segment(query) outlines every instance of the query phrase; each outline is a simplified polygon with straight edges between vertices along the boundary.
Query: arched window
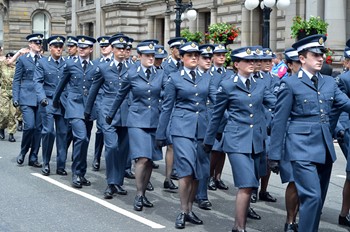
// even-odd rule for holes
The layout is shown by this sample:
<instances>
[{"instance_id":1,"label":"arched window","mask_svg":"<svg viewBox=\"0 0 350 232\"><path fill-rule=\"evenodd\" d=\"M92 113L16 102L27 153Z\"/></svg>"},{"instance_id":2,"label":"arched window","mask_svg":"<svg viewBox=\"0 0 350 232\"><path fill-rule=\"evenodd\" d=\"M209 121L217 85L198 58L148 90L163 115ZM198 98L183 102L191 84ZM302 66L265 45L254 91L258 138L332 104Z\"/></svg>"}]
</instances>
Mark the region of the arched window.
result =
<instances>
[{"instance_id":1,"label":"arched window","mask_svg":"<svg viewBox=\"0 0 350 232\"><path fill-rule=\"evenodd\" d=\"M50 35L50 21L48 15L43 12L38 12L33 15L32 33L42 33L44 36L44 38L48 38Z\"/></svg>"}]
</instances>

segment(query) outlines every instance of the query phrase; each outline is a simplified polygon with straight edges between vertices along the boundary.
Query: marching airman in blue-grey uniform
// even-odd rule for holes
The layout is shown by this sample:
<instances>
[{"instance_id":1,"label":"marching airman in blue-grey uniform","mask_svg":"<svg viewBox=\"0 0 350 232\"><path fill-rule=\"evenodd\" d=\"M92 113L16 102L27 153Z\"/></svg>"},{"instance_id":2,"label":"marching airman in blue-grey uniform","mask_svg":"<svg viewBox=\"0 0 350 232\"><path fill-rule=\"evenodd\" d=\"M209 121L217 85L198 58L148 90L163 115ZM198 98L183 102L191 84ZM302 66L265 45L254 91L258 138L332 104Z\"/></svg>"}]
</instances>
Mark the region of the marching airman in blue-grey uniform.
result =
<instances>
[{"instance_id":1,"label":"marching airman in blue-grey uniform","mask_svg":"<svg viewBox=\"0 0 350 232\"><path fill-rule=\"evenodd\" d=\"M39 109L42 121L42 147L43 163L42 174L46 176L50 175L50 161L54 143L56 136L57 158L57 166L56 173L60 175L67 175L65 168L65 164L67 156L67 143L66 139L67 135L67 122L64 116L64 111L61 104L57 109L52 106L52 100L57 86L63 75L63 71L65 63L65 59L62 57L63 46L66 39L62 36L52 36L47 39L51 56L39 59L34 75L34 81L37 97L40 104Z\"/></svg>"},{"instance_id":2,"label":"marching airman in blue-grey uniform","mask_svg":"<svg viewBox=\"0 0 350 232\"><path fill-rule=\"evenodd\" d=\"M193 212L192 207L198 185L198 180L202 178L203 166L201 157L205 155L201 145L204 137L208 121L207 108L207 102L208 98L213 102L215 102L216 89L212 83L212 77L208 74L199 72L197 68L199 53L199 48L197 44L193 42L188 42L180 46L180 54L184 65L179 71L171 74L165 88L164 95L164 101L162 105L162 110L156 135L159 144L164 143L167 138L167 129L169 124L170 130L169 134L172 138L174 153L174 160L179 179L179 189L181 208L181 212L177 217L175 223L176 228L181 229L185 227L185 220L195 224L204 224Z\"/></svg>"},{"instance_id":3,"label":"marching airman in blue-grey uniform","mask_svg":"<svg viewBox=\"0 0 350 232\"><path fill-rule=\"evenodd\" d=\"M111 62L106 62L99 64L94 75L94 78L85 109L85 114L90 115L99 93L101 90L100 107L100 113L98 114L104 136L106 166L107 188L104 193L104 199L112 199L114 194L119 194L124 195L128 193L122 188L124 178L124 174L128 153L122 152L119 149L121 140L123 140L126 135L122 130L121 126L122 126L121 114L126 112L121 112L122 110L126 110L124 105L116 114L112 125L106 123L105 119L120 88L123 79L126 75L128 70L128 65L124 62L124 52L128 38L128 37L121 35L109 38L109 42L113 48L113 58ZM122 103L127 105L127 100Z\"/></svg>"},{"instance_id":4,"label":"marching airman in blue-grey uniform","mask_svg":"<svg viewBox=\"0 0 350 232\"><path fill-rule=\"evenodd\" d=\"M25 156L29 149L31 148L28 165L39 168L43 166L38 161L38 153L40 145L41 135L41 119L38 110L38 103L36 94L33 94L34 88L34 84L33 80L36 64L41 57L40 52L42 46L43 34L31 34L26 37L29 43L30 52L26 55L20 57L17 62L16 69L13 81L12 91L13 95L13 105L16 107L20 106L23 116L24 125L20 153L17 158L17 163L21 165L24 161Z\"/></svg>"},{"instance_id":5,"label":"marching airman in blue-grey uniform","mask_svg":"<svg viewBox=\"0 0 350 232\"><path fill-rule=\"evenodd\" d=\"M132 93L132 98L127 119L127 123L130 147L130 155L131 159L135 160L135 171L136 189L137 191L133 206L135 211L141 211L144 207L153 207L153 204L145 197L145 193L152 171L152 161L162 159L162 151L156 147L155 138L155 132L158 124L159 114L159 105L161 101L161 92L166 82L163 70L155 69L153 65L155 51L153 42L142 42L137 45L137 51L140 57L140 63L132 67L128 72L123 81L120 89L106 118L106 123L111 124L117 111L125 100L129 92Z\"/></svg>"},{"instance_id":6,"label":"marching airman in blue-grey uniform","mask_svg":"<svg viewBox=\"0 0 350 232\"><path fill-rule=\"evenodd\" d=\"M74 139L73 150L72 177L72 186L76 188L80 188L83 186L90 186L92 183L85 178L87 163L87 151L93 123L91 119L84 117L84 109L92 82L94 72L96 68L94 64L90 60L90 55L93 51L93 45L96 41L94 38L82 35L77 37L78 41L78 47L79 58L77 59L67 60L64 68L63 77L58 86L54 95L53 104L55 108L59 108L59 98L67 85L67 103L65 109L65 118L68 119L71 125Z\"/></svg>"},{"instance_id":7,"label":"marching airman in blue-grey uniform","mask_svg":"<svg viewBox=\"0 0 350 232\"><path fill-rule=\"evenodd\" d=\"M125 61L129 66L135 63L132 59L131 48L132 50L132 44L134 40L133 38L128 37L127 45L125 51Z\"/></svg>"},{"instance_id":8,"label":"marching airman in blue-grey uniform","mask_svg":"<svg viewBox=\"0 0 350 232\"><path fill-rule=\"evenodd\" d=\"M99 117L100 107L102 96L102 89L100 89L95 102L95 111L96 115L92 115L92 119L96 120L96 126L97 130L95 134L95 145L94 158L92 164L92 170L97 172L100 168L100 161L102 153L104 141L103 137L102 126L103 122L101 121L101 117ZM97 42L98 42L100 47L101 57L94 60L93 62L96 67L100 64L105 62L109 63L112 59L112 48L109 42L110 37L108 36L101 36L97 38Z\"/></svg>"},{"instance_id":9,"label":"marching airman in blue-grey uniform","mask_svg":"<svg viewBox=\"0 0 350 232\"><path fill-rule=\"evenodd\" d=\"M163 48L165 47L161 45L155 45L155 59L154 66L158 69L164 69L163 66L163 61L168 55L167 51Z\"/></svg>"},{"instance_id":10,"label":"marching airman in blue-grey uniform","mask_svg":"<svg viewBox=\"0 0 350 232\"><path fill-rule=\"evenodd\" d=\"M336 158L330 124L334 120L330 112L333 106L350 113L350 100L338 87L332 76L322 76L319 72L321 69L323 61L323 55L325 51L324 44L327 36L321 35L313 35L297 41L293 46L298 52L300 60L302 64L300 71L295 75L282 79L278 93L276 108L272 122L271 140L269 158L269 165L272 171L278 172L283 147L285 147L285 156L291 161L293 170L294 178L297 189L300 202L299 215L299 231L308 232L314 232L318 230L320 218L328 187L333 163ZM289 127L286 126L289 119Z\"/></svg>"},{"instance_id":11,"label":"marching airman in blue-grey uniform","mask_svg":"<svg viewBox=\"0 0 350 232\"><path fill-rule=\"evenodd\" d=\"M235 221L235 225L232 231L245 231L246 221L250 200L250 196L254 187L259 187L258 176L260 158L260 154L264 149L264 141L263 126L265 128L263 108L265 105L273 109L276 99L259 79L255 80L253 77L254 65L254 55L251 47L243 47L231 51L231 58L238 73L228 79L222 81L219 86L215 105L213 115L209 124L204 141L206 151L209 152L213 146L218 129L226 109L228 114L227 123L224 130L223 143L223 151L227 153L231 165L235 186L239 188L236 198Z\"/></svg>"}]
</instances>

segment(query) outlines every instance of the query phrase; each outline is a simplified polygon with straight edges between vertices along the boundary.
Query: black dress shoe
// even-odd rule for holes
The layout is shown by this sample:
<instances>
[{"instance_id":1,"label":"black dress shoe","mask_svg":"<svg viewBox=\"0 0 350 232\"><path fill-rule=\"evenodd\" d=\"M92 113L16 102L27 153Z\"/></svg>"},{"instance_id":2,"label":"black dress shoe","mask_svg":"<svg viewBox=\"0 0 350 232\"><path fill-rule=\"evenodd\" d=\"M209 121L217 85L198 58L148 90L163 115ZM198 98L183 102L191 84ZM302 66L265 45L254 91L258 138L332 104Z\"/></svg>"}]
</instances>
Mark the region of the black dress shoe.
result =
<instances>
[{"instance_id":1,"label":"black dress shoe","mask_svg":"<svg viewBox=\"0 0 350 232\"><path fill-rule=\"evenodd\" d=\"M257 193L255 192L254 191L251 195L250 202L252 203L256 203L257 201Z\"/></svg>"},{"instance_id":2,"label":"black dress shoe","mask_svg":"<svg viewBox=\"0 0 350 232\"><path fill-rule=\"evenodd\" d=\"M5 133L4 129L0 129L0 139L3 140L5 139Z\"/></svg>"},{"instance_id":3,"label":"black dress shoe","mask_svg":"<svg viewBox=\"0 0 350 232\"><path fill-rule=\"evenodd\" d=\"M163 184L164 189L167 189L174 190L178 189L178 186L175 185L171 179L167 180L165 180Z\"/></svg>"},{"instance_id":4,"label":"black dress shoe","mask_svg":"<svg viewBox=\"0 0 350 232\"><path fill-rule=\"evenodd\" d=\"M44 166L41 171L44 176L49 176L50 174L50 168L49 164L48 164L44 165Z\"/></svg>"},{"instance_id":5,"label":"black dress shoe","mask_svg":"<svg viewBox=\"0 0 350 232\"><path fill-rule=\"evenodd\" d=\"M215 185L214 177L210 177L208 184L208 188L209 190L213 190L213 191L217 190L216 183Z\"/></svg>"},{"instance_id":6,"label":"black dress shoe","mask_svg":"<svg viewBox=\"0 0 350 232\"><path fill-rule=\"evenodd\" d=\"M16 141L13 134L11 132L9 135L8 141L11 142L16 142Z\"/></svg>"},{"instance_id":7,"label":"black dress shoe","mask_svg":"<svg viewBox=\"0 0 350 232\"><path fill-rule=\"evenodd\" d=\"M151 191L155 190L154 189L154 188L151 182L149 181L147 185L146 190Z\"/></svg>"},{"instance_id":8,"label":"black dress shoe","mask_svg":"<svg viewBox=\"0 0 350 232\"><path fill-rule=\"evenodd\" d=\"M218 190L219 189L223 190L227 190L230 188L225 184L224 183L220 178L220 180L216 180L215 183L215 184Z\"/></svg>"},{"instance_id":9,"label":"black dress shoe","mask_svg":"<svg viewBox=\"0 0 350 232\"><path fill-rule=\"evenodd\" d=\"M186 219L185 220L193 224L195 224L200 225L204 223L202 222L204 221L200 220L192 211L190 212L186 215Z\"/></svg>"},{"instance_id":10,"label":"black dress shoe","mask_svg":"<svg viewBox=\"0 0 350 232\"><path fill-rule=\"evenodd\" d=\"M114 186L115 192L116 194L123 195L127 195L127 192L122 186L118 185L115 184Z\"/></svg>"},{"instance_id":11,"label":"black dress shoe","mask_svg":"<svg viewBox=\"0 0 350 232\"><path fill-rule=\"evenodd\" d=\"M338 222L339 225L342 225L350 227L350 214L348 214L348 215L344 217L339 215Z\"/></svg>"},{"instance_id":12,"label":"black dress shoe","mask_svg":"<svg viewBox=\"0 0 350 232\"><path fill-rule=\"evenodd\" d=\"M249 207L248 210L247 217L251 219L258 220L262 219L261 218L261 216L256 213L253 209L254 208Z\"/></svg>"},{"instance_id":13,"label":"black dress shoe","mask_svg":"<svg viewBox=\"0 0 350 232\"><path fill-rule=\"evenodd\" d=\"M96 159L94 159L92 165L92 170L95 171L99 171L100 167L100 160Z\"/></svg>"},{"instance_id":14,"label":"black dress shoe","mask_svg":"<svg viewBox=\"0 0 350 232\"><path fill-rule=\"evenodd\" d=\"M29 161L28 165L36 168L41 168L42 166L42 164L37 161Z\"/></svg>"},{"instance_id":15,"label":"black dress shoe","mask_svg":"<svg viewBox=\"0 0 350 232\"><path fill-rule=\"evenodd\" d=\"M135 197L134 204L134 210L137 211L142 211L143 207L143 196L136 195L138 196Z\"/></svg>"},{"instance_id":16,"label":"black dress shoe","mask_svg":"<svg viewBox=\"0 0 350 232\"><path fill-rule=\"evenodd\" d=\"M112 199L114 194L115 192L116 194L116 192L115 188L113 184L109 184L106 189L104 193L104 199Z\"/></svg>"},{"instance_id":17,"label":"black dress shoe","mask_svg":"<svg viewBox=\"0 0 350 232\"><path fill-rule=\"evenodd\" d=\"M179 214L176 219L175 224L175 228L180 229L184 229L185 227L186 214L183 212Z\"/></svg>"},{"instance_id":18,"label":"black dress shoe","mask_svg":"<svg viewBox=\"0 0 350 232\"><path fill-rule=\"evenodd\" d=\"M24 154L20 154L18 155L16 160L17 164L22 165L24 161L25 155Z\"/></svg>"},{"instance_id":19,"label":"black dress shoe","mask_svg":"<svg viewBox=\"0 0 350 232\"><path fill-rule=\"evenodd\" d=\"M72 187L77 188L82 188L82 185L80 177L77 175L73 175L72 180Z\"/></svg>"},{"instance_id":20,"label":"black dress shoe","mask_svg":"<svg viewBox=\"0 0 350 232\"><path fill-rule=\"evenodd\" d=\"M154 206L153 203L150 202L146 197L147 196L143 196L143 206L150 208Z\"/></svg>"},{"instance_id":21,"label":"black dress shoe","mask_svg":"<svg viewBox=\"0 0 350 232\"><path fill-rule=\"evenodd\" d=\"M91 182L84 177L82 176L80 176L80 180L82 185L85 186L90 186L91 184Z\"/></svg>"},{"instance_id":22,"label":"black dress shoe","mask_svg":"<svg viewBox=\"0 0 350 232\"><path fill-rule=\"evenodd\" d=\"M178 174L177 174L176 170L172 170L172 172L170 176L171 179L175 180L179 180Z\"/></svg>"},{"instance_id":23,"label":"black dress shoe","mask_svg":"<svg viewBox=\"0 0 350 232\"><path fill-rule=\"evenodd\" d=\"M18 121L17 131L23 131L23 125L22 121Z\"/></svg>"},{"instance_id":24,"label":"black dress shoe","mask_svg":"<svg viewBox=\"0 0 350 232\"><path fill-rule=\"evenodd\" d=\"M272 202L276 202L277 200L277 199L273 197L268 193L270 192L259 192L259 200L263 201Z\"/></svg>"},{"instance_id":25,"label":"black dress shoe","mask_svg":"<svg viewBox=\"0 0 350 232\"><path fill-rule=\"evenodd\" d=\"M56 172L57 175L65 176L69 174L64 170L66 169L57 169Z\"/></svg>"},{"instance_id":26,"label":"black dress shoe","mask_svg":"<svg viewBox=\"0 0 350 232\"><path fill-rule=\"evenodd\" d=\"M206 199L199 199L201 200L197 200L198 206L198 207L202 209L209 210L211 209L212 205L210 201Z\"/></svg>"},{"instance_id":27,"label":"black dress shoe","mask_svg":"<svg viewBox=\"0 0 350 232\"><path fill-rule=\"evenodd\" d=\"M244 230L232 229L232 232L247 232L247 231L243 229Z\"/></svg>"},{"instance_id":28,"label":"black dress shoe","mask_svg":"<svg viewBox=\"0 0 350 232\"><path fill-rule=\"evenodd\" d=\"M133 174L131 170L127 169L129 170L125 170L125 172L124 177L130 179L135 179L135 175Z\"/></svg>"},{"instance_id":29,"label":"black dress shoe","mask_svg":"<svg viewBox=\"0 0 350 232\"><path fill-rule=\"evenodd\" d=\"M152 165L153 169L158 169L159 167L160 166L152 161Z\"/></svg>"},{"instance_id":30,"label":"black dress shoe","mask_svg":"<svg viewBox=\"0 0 350 232\"><path fill-rule=\"evenodd\" d=\"M292 223L293 224L285 223L284 230L284 232L298 232L297 225L298 224Z\"/></svg>"}]
</instances>

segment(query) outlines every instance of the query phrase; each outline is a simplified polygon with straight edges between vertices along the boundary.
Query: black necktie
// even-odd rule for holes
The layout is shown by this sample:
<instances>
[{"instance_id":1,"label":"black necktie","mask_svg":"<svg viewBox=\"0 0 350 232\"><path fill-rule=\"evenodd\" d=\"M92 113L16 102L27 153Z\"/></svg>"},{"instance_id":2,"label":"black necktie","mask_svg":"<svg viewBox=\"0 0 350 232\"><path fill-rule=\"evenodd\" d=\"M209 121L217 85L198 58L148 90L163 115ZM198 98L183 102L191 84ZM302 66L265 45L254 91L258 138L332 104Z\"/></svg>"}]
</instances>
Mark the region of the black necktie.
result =
<instances>
[{"instance_id":1,"label":"black necktie","mask_svg":"<svg viewBox=\"0 0 350 232\"><path fill-rule=\"evenodd\" d=\"M35 55L34 58L35 65L37 63L38 59L38 55Z\"/></svg>"},{"instance_id":2,"label":"black necktie","mask_svg":"<svg viewBox=\"0 0 350 232\"><path fill-rule=\"evenodd\" d=\"M254 73L253 77L256 79L260 76L256 73Z\"/></svg>"},{"instance_id":3,"label":"black necktie","mask_svg":"<svg viewBox=\"0 0 350 232\"><path fill-rule=\"evenodd\" d=\"M146 75L147 79L150 79L151 70L150 69L146 69Z\"/></svg>"},{"instance_id":4,"label":"black necktie","mask_svg":"<svg viewBox=\"0 0 350 232\"><path fill-rule=\"evenodd\" d=\"M85 60L83 60L82 64L83 62L83 69L85 73L87 66L87 61Z\"/></svg>"},{"instance_id":5,"label":"black necktie","mask_svg":"<svg viewBox=\"0 0 350 232\"><path fill-rule=\"evenodd\" d=\"M192 77L193 82L195 82L196 78L196 76L195 71L192 70L191 69L190 74Z\"/></svg>"},{"instance_id":6,"label":"black necktie","mask_svg":"<svg viewBox=\"0 0 350 232\"><path fill-rule=\"evenodd\" d=\"M316 89L318 88L318 79L315 75L313 76L312 76L311 80L313 83Z\"/></svg>"},{"instance_id":7,"label":"black necktie","mask_svg":"<svg viewBox=\"0 0 350 232\"><path fill-rule=\"evenodd\" d=\"M59 61L55 61L56 65L58 66L59 65Z\"/></svg>"},{"instance_id":8,"label":"black necktie","mask_svg":"<svg viewBox=\"0 0 350 232\"><path fill-rule=\"evenodd\" d=\"M179 69L181 65L180 61L178 61L176 65L177 67L177 69Z\"/></svg>"},{"instance_id":9,"label":"black necktie","mask_svg":"<svg viewBox=\"0 0 350 232\"><path fill-rule=\"evenodd\" d=\"M245 83L247 89L249 90L250 88L250 79L248 78Z\"/></svg>"},{"instance_id":10,"label":"black necktie","mask_svg":"<svg viewBox=\"0 0 350 232\"><path fill-rule=\"evenodd\" d=\"M220 68L218 68L217 71L220 75L222 73L222 69Z\"/></svg>"},{"instance_id":11,"label":"black necktie","mask_svg":"<svg viewBox=\"0 0 350 232\"><path fill-rule=\"evenodd\" d=\"M106 58L105 61L108 62L110 61L110 58Z\"/></svg>"},{"instance_id":12,"label":"black necktie","mask_svg":"<svg viewBox=\"0 0 350 232\"><path fill-rule=\"evenodd\" d=\"M123 63L122 65L121 61L119 64L118 62L118 72L121 73Z\"/></svg>"},{"instance_id":13,"label":"black necktie","mask_svg":"<svg viewBox=\"0 0 350 232\"><path fill-rule=\"evenodd\" d=\"M75 56L72 57L74 61L76 59L78 58Z\"/></svg>"}]
</instances>

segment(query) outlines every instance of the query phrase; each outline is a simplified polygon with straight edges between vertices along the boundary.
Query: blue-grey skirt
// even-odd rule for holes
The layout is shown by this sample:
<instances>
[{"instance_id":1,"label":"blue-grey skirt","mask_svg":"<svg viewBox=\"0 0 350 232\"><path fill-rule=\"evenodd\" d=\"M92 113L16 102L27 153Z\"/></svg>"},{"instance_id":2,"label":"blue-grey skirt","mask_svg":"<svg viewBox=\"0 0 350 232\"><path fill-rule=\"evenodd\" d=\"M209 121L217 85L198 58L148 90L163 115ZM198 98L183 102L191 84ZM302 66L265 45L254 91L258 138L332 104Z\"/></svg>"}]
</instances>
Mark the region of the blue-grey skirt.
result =
<instances>
[{"instance_id":1,"label":"blue-grey skirt","mask_svg":"<svg viewBox=\"0 0 350 232\"><path fill-rule=\"evenodd\" d=\"M203 176L203 167L200 157L208 154L205 153L202 146L202 141L204 140L199 140L188 138L177 136L172 136L174 156L174 162L179 178L189 176L193 176L194 179L201 179Z\"/></svg>"},{"instance_id":2,"label":"blue-grey skirt","mask_svg":"<svg viewBox=\"0 0 350 232\"><path fill-rule=\"evenodd\" d=\"M259 167L261 154L257 154L235 153L228 153L228 157L230 162L233 176L234 184L237 188L258 188L259 186Z\"/></svg>"},{"instance_id":3,"label":"blue-grey skirt","mask_svg":"<svg viewBox=\"0 0 350 232\"><path fill-rule=\"evenodd\" d=\"M131 159L143 158L147 158L154 161L157 161L162 159L162 151L158 148L156 147L155 140L155 136L156 128L141 128L129 127L128 130L130 155Z\"/></svg>"}]
</instances>

